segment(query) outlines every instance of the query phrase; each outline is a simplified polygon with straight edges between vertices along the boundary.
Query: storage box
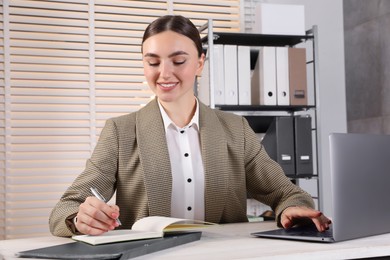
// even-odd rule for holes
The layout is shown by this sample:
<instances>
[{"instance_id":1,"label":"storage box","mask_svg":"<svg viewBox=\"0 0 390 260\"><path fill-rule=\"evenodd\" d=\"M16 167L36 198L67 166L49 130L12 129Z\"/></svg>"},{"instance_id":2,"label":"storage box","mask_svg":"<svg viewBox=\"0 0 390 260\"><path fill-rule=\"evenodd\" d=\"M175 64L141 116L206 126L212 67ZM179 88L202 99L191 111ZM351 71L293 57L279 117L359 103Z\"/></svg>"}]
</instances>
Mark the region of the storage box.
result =
<instances>
[{"instance_id":1,"label":"storage box","mask_svg":"<svg viewBox=\"0 0 390 260\"><path fill-rule=\"evenodd\" d=\"M305 22L304 5L271 4L265 3L261 3L256 5L255 12L255 24L253 30L254 33L280 35L305 35Z\"/></svg>"}]
</instances>

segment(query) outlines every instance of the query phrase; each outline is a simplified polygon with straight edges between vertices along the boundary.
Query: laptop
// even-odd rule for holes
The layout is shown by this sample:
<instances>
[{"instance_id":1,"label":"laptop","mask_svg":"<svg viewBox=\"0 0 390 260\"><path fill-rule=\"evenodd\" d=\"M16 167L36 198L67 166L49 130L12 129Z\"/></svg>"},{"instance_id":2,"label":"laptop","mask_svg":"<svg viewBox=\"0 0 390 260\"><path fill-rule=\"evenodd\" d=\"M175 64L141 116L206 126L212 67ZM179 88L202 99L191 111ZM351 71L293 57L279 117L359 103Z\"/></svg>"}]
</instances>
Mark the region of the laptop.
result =
<instances>
[{"instance_id":1,"label":"laptop","mask_svg":"<svg viewBox=\"0 0 390 260\"><path fill-rule=\"evenodd\" d=\"M390 195L390 135L361 134L343 133L334 133L329 136L330 148L330 165L331 191L333 207L333 213L331 229L325 232L318 232L314 225L299 227L295 227L287 230L281 229L252 233L253 236L259 237L288 239L323 242L336 242L381 234L390 232L390 205L389 201Z\"/></svg>"}]
</instances>

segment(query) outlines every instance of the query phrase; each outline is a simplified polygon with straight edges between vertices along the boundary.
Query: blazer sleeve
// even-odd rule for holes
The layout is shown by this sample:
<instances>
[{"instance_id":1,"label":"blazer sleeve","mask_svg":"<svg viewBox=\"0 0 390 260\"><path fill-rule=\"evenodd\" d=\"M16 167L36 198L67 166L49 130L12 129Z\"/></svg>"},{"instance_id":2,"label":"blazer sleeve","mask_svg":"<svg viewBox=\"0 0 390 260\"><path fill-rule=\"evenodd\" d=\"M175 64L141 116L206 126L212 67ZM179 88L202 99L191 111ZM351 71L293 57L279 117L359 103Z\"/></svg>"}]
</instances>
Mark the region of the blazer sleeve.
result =
<instances>
[{"instance_id":1,"label":"blazer sleeve","mask_svg":"<svg viewBox=\"0 0 390 260\"><path fill-rule=\"evenodd\" d=\"M72 218L77 214L80 204L83 203L88 196L93 196L90 191L90 187L94 187L98 189L106 199L110 198L114 195L116 181L118 154L118 138L116 126L113 120L107 120L105 127L103 129L98 142L90 159L87 160L85 169L75 180L72 184L65 192L53 209L50 216L49 221L50 232L56 236L71 236L76 232L73 223Z\"/></svg>"},{"instance_id":2,"label":"blazer sleeve","mask_svg":"<svg viewBox=\"0 0 390 260\"><path fill-rule=\"evenodd\" d=\"M289 178L285 175L283 170L280 165L269 157L266 151L259 141L256 135L249 125L245 118L243 118L243 123L245 139L245 157L246 179L247 191L253 198L263 203L268 205L274 210L277 217L278 225L280 225L280 216L284 209L293 206L302 206L314 208L314 204L313 200L309 194L291 182Z\"/></svg>"}]
</instances>

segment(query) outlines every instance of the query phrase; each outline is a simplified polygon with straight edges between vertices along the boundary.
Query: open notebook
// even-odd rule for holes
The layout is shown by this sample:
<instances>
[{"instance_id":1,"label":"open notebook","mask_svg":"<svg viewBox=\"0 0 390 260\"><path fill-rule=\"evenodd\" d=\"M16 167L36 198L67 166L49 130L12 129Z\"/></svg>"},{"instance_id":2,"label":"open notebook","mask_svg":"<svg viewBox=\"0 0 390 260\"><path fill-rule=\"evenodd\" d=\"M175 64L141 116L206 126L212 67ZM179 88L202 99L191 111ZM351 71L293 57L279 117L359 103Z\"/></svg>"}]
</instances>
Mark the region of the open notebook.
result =
<instances>
[{"instance_id":1,"label":"open notebook","mask_svg":"<svg viewBox=\"0 0 390 260\"><path fill-rule=\"evenodd\" d=\"M92 245L96 245L117 242L125 241L146 239L157 238L163 237L167 232L190 231L196 229L198 229L212 225L216 225L216 224L208 222L185 219L175 218L171 217L155 216L149 216L140 219L134 223L131 229L121 229L109 231L101 235L96 236L88 235L76 235L72 237L75 240L84 242Z\"/></svg>"},{"instance_id":2,"label":"open notebook","mask_svg":"<svg viewBox=\"0 0 390 260\"><path fill-rule=\"evenodd\" d=\"M388 200L390 197L390 135L358 134L334 133L329 136L330 148L330 163L331 191L333 207L332 228L326 233L317 232L314 226L292 228L288 230L280 229L262 232L257 232L251 234L258 237L276 238L328 242L334 242L381 234L390 232L390 204Z\"/></svg>"}]
</instances>

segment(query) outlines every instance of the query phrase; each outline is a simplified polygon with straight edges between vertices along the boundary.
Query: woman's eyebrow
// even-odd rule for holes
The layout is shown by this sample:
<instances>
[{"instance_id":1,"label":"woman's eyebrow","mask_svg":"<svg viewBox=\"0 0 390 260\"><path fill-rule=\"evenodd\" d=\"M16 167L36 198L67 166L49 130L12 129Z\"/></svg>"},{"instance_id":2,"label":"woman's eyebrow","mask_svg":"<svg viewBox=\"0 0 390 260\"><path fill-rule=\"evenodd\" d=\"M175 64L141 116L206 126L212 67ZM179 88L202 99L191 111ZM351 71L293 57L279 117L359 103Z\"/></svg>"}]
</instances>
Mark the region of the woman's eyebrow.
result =
<instances>
[{"instance_id":1,"label":"woman's eyebrow","mask_svg":"<svg viewBox=\"0 0 390 260\"><path fill-rule=\"evenodd\" d=\"M178 51L174 52L168 56L169 58L180 55L188 55L188 53L184 51ZM147 53L143 56L146 57L159 58L159 55L158 55L154 53Z\"/></svg>"},{"instance_id":2,"label":"woman's eyebrow","mask_svg":"<svg viewBox=\"0 0 390 260\"><path fill-rule=\"evenodd\" d=\"M170 58L174 56L183 55L188 55L188 53L184 51L177 51L173 53L168 56Z\"/></svg>"},{"instance_id":3,"label":"woman's eyebrow","mask_svg":"<svg viewBox=\"0 0 390 260\"><path fill-rule=\"evenodd\" d=\"M149 57L156 58L160 57L156 54L152 53L146 53L144 56L145 57Z\"/></svg>"}]
</instances>

